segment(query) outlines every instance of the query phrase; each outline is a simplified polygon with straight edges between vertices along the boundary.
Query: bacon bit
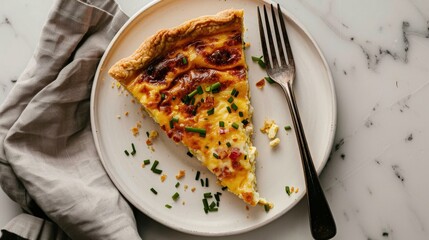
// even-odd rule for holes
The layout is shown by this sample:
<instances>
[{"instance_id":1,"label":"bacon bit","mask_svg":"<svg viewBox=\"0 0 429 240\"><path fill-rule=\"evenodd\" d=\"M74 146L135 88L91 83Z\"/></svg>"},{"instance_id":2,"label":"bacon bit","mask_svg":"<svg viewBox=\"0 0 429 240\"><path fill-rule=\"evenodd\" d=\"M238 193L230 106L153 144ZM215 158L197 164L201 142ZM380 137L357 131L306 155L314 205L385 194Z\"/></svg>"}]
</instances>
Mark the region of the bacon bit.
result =
<instances>
[{"instance_id":1,"label":"bacon bit","mask_svg":"<svg viewBox=\"0 0 429 240\"><path fill-rule=\"evenodd\" d=\"M124 113L125 116L128 116L129 114L128 110L127 112Z\"/></svg>"},{"instance_id":2,"label":"bacon bit","mask_svg":"<svg viewBox=\"0 0 429 240\"><path fill-rule=\"evenodd\" d=\"M245 207L248 212L250 209L248 205L245 206Z\"/></svg>"},{"instance_id":3,"label":"bacon bit","mask_svg":"<svg viewBox=\"0 0 429 240\"><path fill-rule=\"evenodd\" d=\"M131 99L131 103L135 104L133 103L135 103L135 99Z\"/></svg>"},{"instance_id":4,"label":"bacon bit","mask_svg":"<svg viewBox=\"0 0 429 240\"><path fill-rule=\"evenodd\" d=\"M195 192L196 188L194 187L190 189L192 190L190 191Z\"/></svg>"},{"instance_id":5,"label":"bacon bit","mask_svg":"<svg viewBox=\"0 0 429 240\"><path fill-rule=\"evenodd\" d=\"M153 142L149 139L147 139L146 142L147 145L149 146L153 145Z\"/></svg>"},{"instance_id":6,"label":"bacon bit","mask_svg":"<svg viewBox=\"0 0 429 240\"><path fill-rule=\"evenodd\" d=\"M265 85L265 79L262 79L256 83L256 87L260 88L258 89L263 89L263 88Z\"/></svg>"},{"instance_id":7,"label":"bacon bit","mask_svg":"<svg viewBox=\"0 0 429 240\"><path fill-rule=\"evenodd\" d=\"M177 181L178 180L184 177L185 175L185 170L180 170L178 174L176 176Z\"/></svg>"},{"instance_id":8,"label":"bacon bit","mask_svg":"<svg viewBox=\"0 0 429 240\"><path fill-rule=\"evenodd\" d=\"M231 150L229 157L231 160L236 161L241 155L240 149L236 147L232 147Z\"/></svg>"},{"instance_id":9,"label":"bacon bit","mask_svg":"<svg viewBox=\"0 0 429 240\"><path fill-rule=\"evenodd\" d=\"M163 174L163 176L162 174L160 178L162 183L163 182L166 180L167 176L168 175Z\"/></svg>"}]
</instances>

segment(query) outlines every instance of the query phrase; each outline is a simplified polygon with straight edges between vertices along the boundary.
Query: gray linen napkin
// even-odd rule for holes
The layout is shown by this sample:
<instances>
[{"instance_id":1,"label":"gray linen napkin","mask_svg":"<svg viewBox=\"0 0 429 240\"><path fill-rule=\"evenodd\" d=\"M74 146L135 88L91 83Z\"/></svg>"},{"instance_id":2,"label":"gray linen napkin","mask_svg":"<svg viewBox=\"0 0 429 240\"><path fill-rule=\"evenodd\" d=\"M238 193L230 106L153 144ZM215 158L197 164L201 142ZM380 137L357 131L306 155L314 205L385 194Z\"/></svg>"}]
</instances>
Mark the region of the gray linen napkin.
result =
<instances>
[{"instance_id":1,"label":"gray linen napkin","mask_svg":"<svg viewBox=\"0 0 429 240\"><path fill-rule=\"evenodd\" d=\"M89 100L92 81L97 65L105 49L115 34L128 18L118 7L113 0L93 0L89 1L67 0L56 0L42 33L39 45L28 65L0 109L0 178L2 187L9 197L19 204L25 212L13 219L2 229L4 239L14 234L25 239L135 239L139 239L132 210L109 179L101 164L94 145L89 122Z\"/></svg>"}]
</instances>

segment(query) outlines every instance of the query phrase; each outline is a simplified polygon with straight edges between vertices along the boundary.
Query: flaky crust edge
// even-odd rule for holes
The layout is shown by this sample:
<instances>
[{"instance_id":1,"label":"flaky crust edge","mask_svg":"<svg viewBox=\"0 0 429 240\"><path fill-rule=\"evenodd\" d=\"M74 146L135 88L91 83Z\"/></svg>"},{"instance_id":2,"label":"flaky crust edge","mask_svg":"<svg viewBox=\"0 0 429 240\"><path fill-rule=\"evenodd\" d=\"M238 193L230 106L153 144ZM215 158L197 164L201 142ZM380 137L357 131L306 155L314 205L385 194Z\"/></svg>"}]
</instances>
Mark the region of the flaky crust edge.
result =
<instances>
[{"instance_id":1,"label":"flaky crust edge","mask_svg":"<svg viewBox=\"0 0 429 240\"><path fill-rule=\"evenodd\" d=\"M229 9L220 12L215 15L202 16L185 22L178 26L173 28L161 30L144 41L133 54L116 62L108 71L109 75L124 85L125 85L135 77L138 70L146 67L150 62L158 57L163 55L180 43L188 41L199 37L211 35L232 29L236 29L241 30L243 25L243 10Z\"/></svg>"}]
</instances>

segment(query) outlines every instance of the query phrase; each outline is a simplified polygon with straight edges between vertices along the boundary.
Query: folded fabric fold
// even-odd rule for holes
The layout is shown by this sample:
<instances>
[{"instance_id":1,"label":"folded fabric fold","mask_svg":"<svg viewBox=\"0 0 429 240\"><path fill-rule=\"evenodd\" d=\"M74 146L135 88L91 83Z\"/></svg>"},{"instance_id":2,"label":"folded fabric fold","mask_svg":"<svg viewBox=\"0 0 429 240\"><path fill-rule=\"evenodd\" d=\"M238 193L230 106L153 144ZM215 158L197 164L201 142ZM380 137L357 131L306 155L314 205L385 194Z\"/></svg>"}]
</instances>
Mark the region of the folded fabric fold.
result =
<instances>
[{"instance_id":1,"label":"folded fabric fold","mask_svg":"<svg viewBox=\"0 0 429 240\"><path fill-rule=\"evenodd\" d=\"M89 118L89 101L92 82L98 63L105 49L115 34L128 18L118 7L114 1L96 0L87 1L69 0L57 0L54 5L41 35L41 39L33 57L13 88L0 109L0 182L3 190L27 212L13 219L2 231L15 234L25 239L115 239L139 239L132 209L114 186L104 170L97 154L91 132Z\"/></svg>"}]
</instances>

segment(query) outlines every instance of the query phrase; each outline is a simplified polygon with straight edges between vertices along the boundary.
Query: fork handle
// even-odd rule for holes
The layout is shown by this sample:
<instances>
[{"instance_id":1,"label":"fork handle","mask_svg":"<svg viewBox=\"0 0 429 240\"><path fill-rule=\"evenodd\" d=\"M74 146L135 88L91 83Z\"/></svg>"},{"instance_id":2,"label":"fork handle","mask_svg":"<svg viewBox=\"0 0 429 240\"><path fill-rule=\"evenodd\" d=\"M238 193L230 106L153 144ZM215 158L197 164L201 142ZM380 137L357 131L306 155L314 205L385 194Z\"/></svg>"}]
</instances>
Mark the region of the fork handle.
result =
<instances>
[{"instance_id":1,"label":"fork handle","mask_svg":"<svg viewBox=\"0 0 429 240\"><path fill-rule=\"evenodd\" d=\"M320 184L317 173L314 166L307 142L301 120L292 87L291 81L289 81L285 84L280 84L285 92L293 123L295 130L304 171L305 180L307 191L307 195L309 210L311 232L313 237L316 239L329 239L335 236L336 232L336 225L328 203Z\"/></svg>"}]
</instances>

